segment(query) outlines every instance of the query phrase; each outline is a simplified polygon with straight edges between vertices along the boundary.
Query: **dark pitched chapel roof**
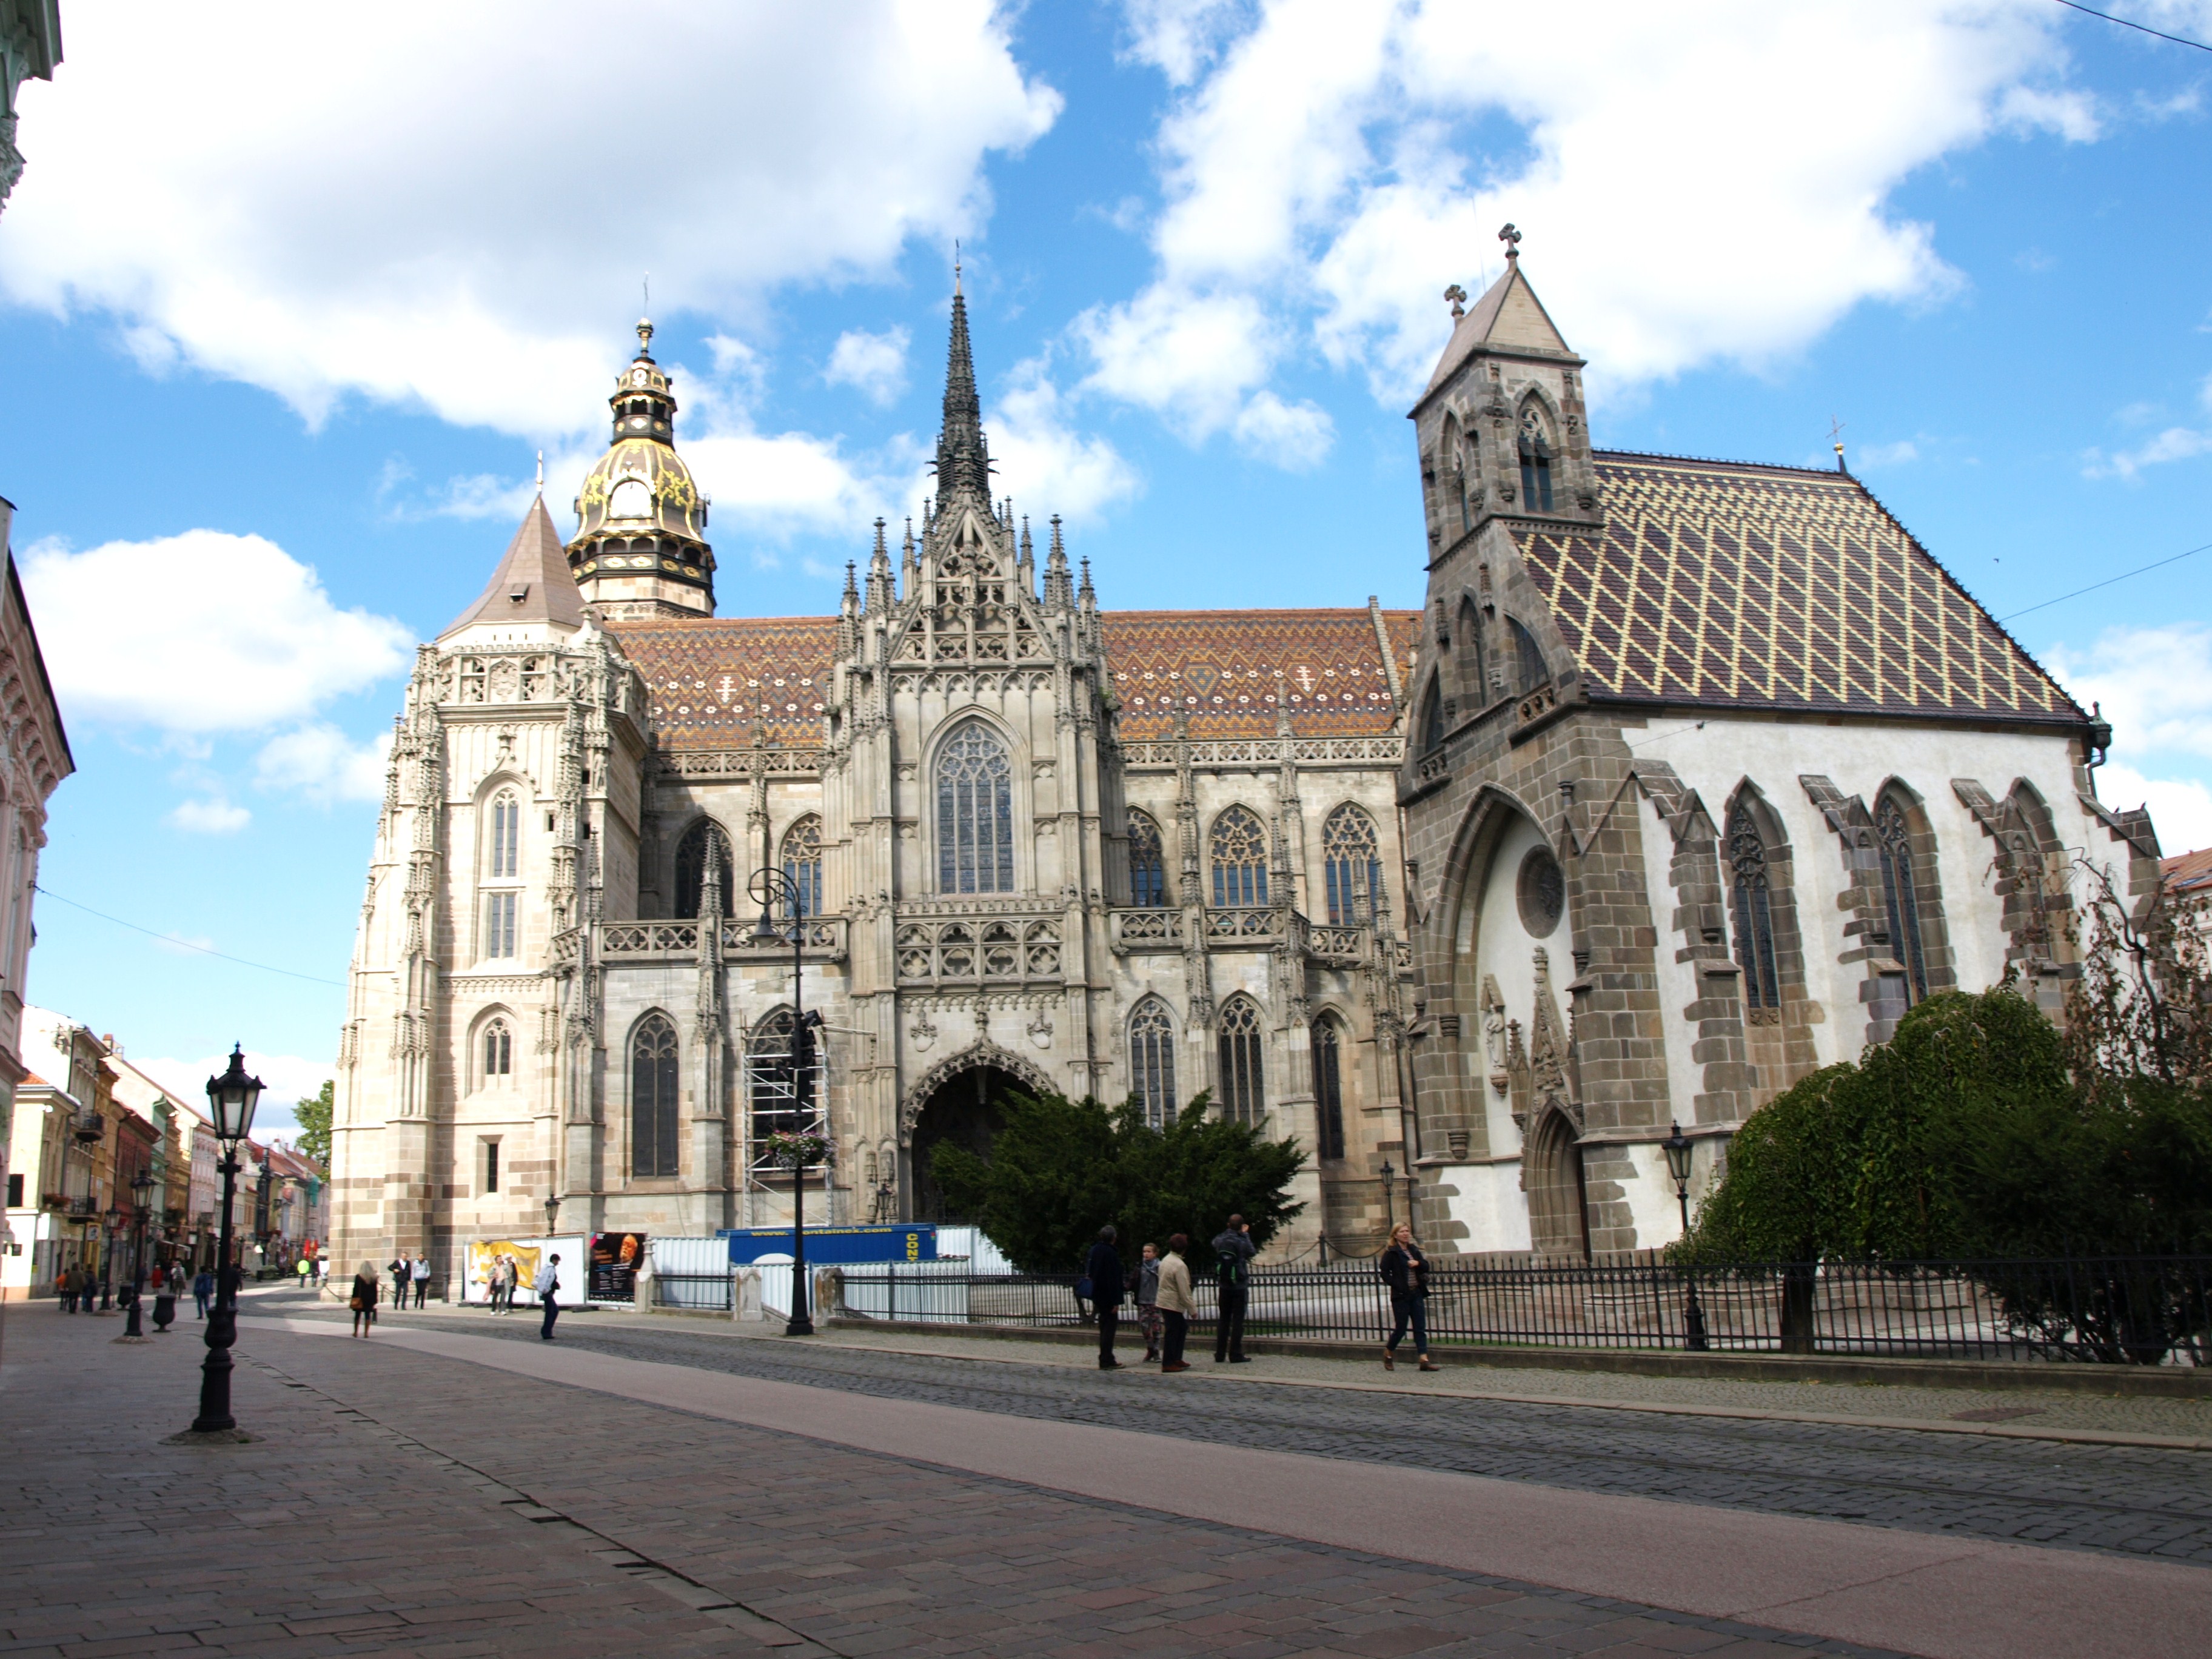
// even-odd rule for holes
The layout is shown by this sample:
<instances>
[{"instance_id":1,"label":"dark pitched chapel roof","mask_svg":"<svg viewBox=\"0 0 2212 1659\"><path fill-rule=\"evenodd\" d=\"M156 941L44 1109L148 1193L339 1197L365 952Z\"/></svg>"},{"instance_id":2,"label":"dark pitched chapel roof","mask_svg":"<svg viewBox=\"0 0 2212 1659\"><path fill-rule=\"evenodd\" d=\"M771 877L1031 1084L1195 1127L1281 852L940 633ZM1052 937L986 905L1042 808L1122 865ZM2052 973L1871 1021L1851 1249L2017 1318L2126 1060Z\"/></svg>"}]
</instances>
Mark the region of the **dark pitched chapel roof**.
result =
<instances>
[{"instance_id":1,"label":"dark pitched chapel roof","mask_svg":"<svg viewBox=\"0 0 2212 1659\"><path fill-rule=\"evenodd\" d=\"M535 500L483 594L441 633L441 639L473 623L550 623L580 628L585 619L584 600L571 572L562 543L540 495Z\"/></svg>"},{"instance_id":2,"label":"dark pitched chapel roof","mask_svg":"<svg viewBox=\"0 0 2212 1659\"><path fill-rule=\"evenodd\" d=\"M1854 477L1846 472L1598 452L1605 526L1599 535L1523 522L1512 531L1530 575L1549 602L1592 696L1631 701L2056 725L2087 722L2081 708Z\"/></svg>"}]
</instances>

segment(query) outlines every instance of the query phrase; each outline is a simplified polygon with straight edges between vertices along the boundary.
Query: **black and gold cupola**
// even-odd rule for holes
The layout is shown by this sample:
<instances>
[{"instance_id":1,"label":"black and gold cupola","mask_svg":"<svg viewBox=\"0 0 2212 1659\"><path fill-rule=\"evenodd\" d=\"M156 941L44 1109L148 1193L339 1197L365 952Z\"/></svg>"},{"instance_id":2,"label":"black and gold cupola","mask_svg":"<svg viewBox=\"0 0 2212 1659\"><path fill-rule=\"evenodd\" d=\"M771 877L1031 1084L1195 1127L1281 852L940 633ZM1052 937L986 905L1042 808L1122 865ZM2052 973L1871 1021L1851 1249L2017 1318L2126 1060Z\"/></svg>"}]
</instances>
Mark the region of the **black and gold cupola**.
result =
<instances>
[{"instance_id":1,"label":"black and gold cupola","mask_svg":"<svg viewBox=\"0 0 2212 1659\"><path fill-rule=\"evenodd\" d=\"M653 324L641 319L637 356L621 374L609 401L614 416L611 447L586 475L574 503L579 529L566 548L568 563L586 600L610 619L713 615L713 553L704 537L709 503L672 445L677 404L668 376L650 354Z\"/></svg>"}]
</instances>

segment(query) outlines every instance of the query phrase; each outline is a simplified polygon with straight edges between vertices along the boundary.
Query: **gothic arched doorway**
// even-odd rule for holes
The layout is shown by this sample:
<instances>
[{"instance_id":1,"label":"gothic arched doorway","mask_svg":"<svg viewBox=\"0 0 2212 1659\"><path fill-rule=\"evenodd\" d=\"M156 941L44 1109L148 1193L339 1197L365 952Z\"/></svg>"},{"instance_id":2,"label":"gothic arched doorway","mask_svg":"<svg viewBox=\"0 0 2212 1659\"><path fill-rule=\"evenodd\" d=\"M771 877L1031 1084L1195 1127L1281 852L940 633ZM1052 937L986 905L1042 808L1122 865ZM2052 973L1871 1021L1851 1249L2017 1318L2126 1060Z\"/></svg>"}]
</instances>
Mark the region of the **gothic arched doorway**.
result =
<instances>
[{"instance_id":1,"label":"gothic arched doorway","mask_svg":"<svg viewBox=\"0 0 2212 1659\"><path fill-rule=\"evenodd\" d=\"M1577 1130L1565 1112L1555 1107L1545 1112L1523 1148L1523 1172L1533 1251L1540 1255L1588 1260L1589 1246L1583 1158Z\"/></svg>"},{"instance_id":2,"label":"gothic arched doorway","mask_svg":"<svg viewBox=\"0 0 2212 1659\"><path fill-rule=\"evenodd\" d=\"M928 1094L915 1118L908 1145L908 1219L918 1221L952 1223L972 1221L976 1218L951 1212L934 1176L932 1162L937 1147L949 1143L988 1158L1003 1122L1001 1100L1007 1092L1035 1092L1033 1083L1006 1069L981 1063L945 1078Z\"/></svg>"}]
</instances>

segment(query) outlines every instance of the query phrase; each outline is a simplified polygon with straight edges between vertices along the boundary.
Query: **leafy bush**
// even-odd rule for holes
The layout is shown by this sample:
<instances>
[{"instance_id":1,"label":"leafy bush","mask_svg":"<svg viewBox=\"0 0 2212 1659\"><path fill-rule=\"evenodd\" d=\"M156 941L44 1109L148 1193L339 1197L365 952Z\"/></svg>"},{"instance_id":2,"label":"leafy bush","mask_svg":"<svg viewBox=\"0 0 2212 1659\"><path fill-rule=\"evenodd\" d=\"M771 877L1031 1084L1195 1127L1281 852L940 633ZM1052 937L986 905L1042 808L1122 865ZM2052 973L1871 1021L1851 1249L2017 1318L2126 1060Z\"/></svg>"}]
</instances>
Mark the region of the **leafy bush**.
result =
<instances>
[{"instance_id":1,"label":"leafy bush","mask_svg":"<svg viewBox=\"0 0 2212 1659\"><path fill-rule=\"evenodd\" d=\"M1116 1224L1125 1260L1133 1261L1145 1241L1160 1244L1178 1231L1200 1242L1220 1231L1231 1213L1242 1213L1261 1245L1304 1206L1291 1201L1288 1187L1306 1158L1291 1139L1268 1141L1255 1127L1209 1115L1207 1094L1201 1093L1163 1130L1149 1127L1134 1099L1112 1109L1096 1100L1010 1093L1002 1099L1004 1122L988 1158L943 1143L932 1154L932 1174L952 1206L971 1215L1016 1267L1030 1273L1075 1273L1101 1225Z\"/></svg>"}]
</instances>

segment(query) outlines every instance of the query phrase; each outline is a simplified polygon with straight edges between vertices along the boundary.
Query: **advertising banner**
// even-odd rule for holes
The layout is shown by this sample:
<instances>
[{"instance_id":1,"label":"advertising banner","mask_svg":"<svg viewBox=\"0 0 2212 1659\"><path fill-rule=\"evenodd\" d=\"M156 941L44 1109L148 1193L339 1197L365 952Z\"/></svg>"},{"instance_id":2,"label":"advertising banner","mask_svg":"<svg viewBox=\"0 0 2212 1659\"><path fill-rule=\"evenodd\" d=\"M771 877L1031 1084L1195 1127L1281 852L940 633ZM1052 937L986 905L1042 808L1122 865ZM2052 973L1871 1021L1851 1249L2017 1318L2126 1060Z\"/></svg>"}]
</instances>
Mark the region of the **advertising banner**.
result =
<instances>
[{"instance_id":1,"label":"advertising banner","mask_svg":"<svg viewBox=\"0 0 2212 1659\"><path fill-rule=\"evenodd\" d=\"M615 1232L593 1235L591 1244L589 1297L592 1301L635 1301L637 1268L645 1259L647 1235L642 1232Z\"/></svg>"},{"instance_id":2,"label":"advertising banner","mask_svg":"<svg viewBox=\"0 0 2212 1659\"><path fill-rule=\"evenodd\" d=\"M808 1227L805 1235L808 1264L823 1266L876 1262L935 1261L937 1257L936 1229L931 1223L879 1225ZM792 1228L725 1229L719 1236L727 1238L732 1265L748 1265L770 1255L789 1260L793 1248Z\"/></svg>"},{"instance_id":3,"label":"advertising banner","mask_svg":"<svg viewBox=\"0 0 2212 1659\"><path fill-rule=\"evenodd\" d=\"M489 1286L492 1268L501 1257L512 1257L518 1266L517 1304L526 1302L545 1251L543 1242L526 1243L506 1240L485 1240L469 1243L465 1299L471 1303L489 1302Z\"/></svg>"}]
</instances>

